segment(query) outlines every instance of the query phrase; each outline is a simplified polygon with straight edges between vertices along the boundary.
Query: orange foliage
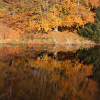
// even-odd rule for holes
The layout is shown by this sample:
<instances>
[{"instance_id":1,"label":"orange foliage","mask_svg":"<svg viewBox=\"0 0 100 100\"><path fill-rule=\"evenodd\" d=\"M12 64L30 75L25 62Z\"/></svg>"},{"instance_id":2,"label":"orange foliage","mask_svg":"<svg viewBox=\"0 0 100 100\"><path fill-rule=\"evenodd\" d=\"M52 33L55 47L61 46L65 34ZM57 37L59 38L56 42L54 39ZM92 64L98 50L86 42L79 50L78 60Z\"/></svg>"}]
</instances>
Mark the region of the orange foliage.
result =
<instances>
[{"instance_id":1,"label":"orange foliage","mask_svg":"<svg viewBox=\"0 0 100 100\"><path fill-rule=\"evenodd\" d=\"M93 80L86 77L89 76L93 74L93 69L92 71L93 66L92 65L86 66L88 65L84 65L78 61L74 60L73 61L69 60L63 61L59 61L55 60L50 57L46 56L42 56L44 57L38 57L36 60L32 59L27 62L23 59L24 60L16 60L15 63L12 64L12 67L6 67L4 72L3 70L3 73L5 73L4 77L2 73L0 73L0 79L4 79L3 78L7 79L7 81L11 82L10 85L10 88L11 86L13 90L12 94L18 96L18 97L23 95L24 94L25 94L25 98L32 97L33 97L35 98L37 94L38 95L37 97L40 98L44 96L45 100L49 97L52 97L52 100L62 100L62 98L64 98L70 100L76 100L79 98L82 100L92 100L93 96L94 96L94 92L98 91L97 87L97 83ZM0 89L2 90L5 89L3 85L3 82L5 81L1 81ZM7 87L6 87L9 91L9 86ZM36 94L35 96L33 95L34 94ZM49 87L48 85L49 83ZM45 96L44 94L45 92ZM55 97L56 95L56 99ZM27 100L26 98L25 100Z\"/></svg>"},{"instance_id":2,"label":"orange foliage","mask_svg":"<svg viewBox=\"0 0 100 100\"><path fill-rule=\"evenodd\" d=\"M12 15L12 18L10 15L10 25L15 26L17 28L19 28L25 32L27 32L26 31L30 33L34 31L39 31L46 32L50 31L57 26L63 26L72 27L72 26L76 27L83 26L87 23L89 22L93 23L94 21L94 17L95 15L92 11L91 13L91 9L96 8L99 6L100 6L100 1L98 0L56 0L58 1L50 0L31 0L25 0L17 1L15 0L15 1L10 4L9 4L8 8L10 11Z\"/></svg>"}]
</instances>

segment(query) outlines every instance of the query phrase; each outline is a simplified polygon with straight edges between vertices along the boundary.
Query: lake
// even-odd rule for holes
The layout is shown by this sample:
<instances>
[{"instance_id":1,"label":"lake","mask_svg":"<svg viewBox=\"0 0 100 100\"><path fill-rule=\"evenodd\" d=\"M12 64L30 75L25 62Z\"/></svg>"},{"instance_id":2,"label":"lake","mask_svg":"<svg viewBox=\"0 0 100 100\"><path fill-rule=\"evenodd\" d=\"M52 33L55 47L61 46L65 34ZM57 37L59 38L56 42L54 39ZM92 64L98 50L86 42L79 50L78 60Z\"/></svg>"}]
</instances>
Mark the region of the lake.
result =
<instances>
[{"instance_id":1,"label":"lake","mask_svg":"<svg viewBox=\"0 0 100 100\"><path fill-rule=\"evenodd\" d=\"M82 45L84 46L76 45L20 45L16 45L0 44L0 100L100 100L100 46Z\"/></svg>"}]
</instances>

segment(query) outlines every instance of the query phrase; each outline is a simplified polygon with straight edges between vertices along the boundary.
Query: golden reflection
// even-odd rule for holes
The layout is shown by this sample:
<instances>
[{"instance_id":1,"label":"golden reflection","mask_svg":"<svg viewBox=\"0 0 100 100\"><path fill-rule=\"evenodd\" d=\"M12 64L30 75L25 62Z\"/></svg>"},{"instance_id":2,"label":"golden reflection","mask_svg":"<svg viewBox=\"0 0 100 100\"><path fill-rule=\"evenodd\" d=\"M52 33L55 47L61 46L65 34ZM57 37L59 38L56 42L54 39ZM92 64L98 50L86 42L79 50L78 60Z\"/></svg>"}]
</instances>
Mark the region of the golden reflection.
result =
<instances>
[{"instance_id":1,"label":"golden reflection","mask_svg":"<svg viewBox=\"0 0 100 100\"><path fill-rule=\"evenodd\" d=\"M83 63L79 63L79 61L75 60L58 61L51 58L46 55L47 56L42 57L38 57L36 60L32 59L27 61L23 59L21 60L19 59L14 61L13 65L0 68L0 99L8 98L12 98L10 99L13 100L13 98L18 98L18 100L21 100L22 98L25 100L48 100L92 100L93 97L95 97L95 94L98 90L98 84L93 80L87 77L93 74L93 66L91 65L84 65ZM2 64L3 66L3 62L0 62L0 66Z\"/></svg>"}]
</instances>

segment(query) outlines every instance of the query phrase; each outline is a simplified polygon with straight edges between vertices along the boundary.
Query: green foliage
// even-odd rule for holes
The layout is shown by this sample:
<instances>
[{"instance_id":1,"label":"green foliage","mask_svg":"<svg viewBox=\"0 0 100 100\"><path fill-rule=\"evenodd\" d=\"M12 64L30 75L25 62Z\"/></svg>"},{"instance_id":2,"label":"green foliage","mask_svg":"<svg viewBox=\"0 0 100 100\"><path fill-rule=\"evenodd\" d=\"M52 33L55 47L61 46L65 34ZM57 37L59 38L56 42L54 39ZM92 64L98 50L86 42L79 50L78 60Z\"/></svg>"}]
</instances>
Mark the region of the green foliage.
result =
<instances>
[{"instance_id":1,"label":"green foliage","mask_svg":"<svg viewBox=\"0 0 100 100\"><path fill-rule=\"evenodd\" d=\"M10 41L12 42L10 43L15 43L17 41L14 39Z\"/></svg>"},{"instance_id":2,"label":"green foliage","mask_svg":"<svg viewBox=\"0 0 100 100\"><path fill-rule=\"evenodd\" d=\"M83 27L79 27L78 30L79 34L83 37L88 38L91 40L96 41L94 42L100 43L100 7L99 7L95 9L94 10L95 14L96 13L95 21L94 24L88 23L86 24L84 28Z\"/></svg>"},{"instance_id":3,"label":"green foliage","mask_svg":"<svg viewBox=\"0 0 100 100\"><path fill-rule=\"evenodd\" d=\"M21 38L19 41L19 43L27 42L27 39L25 38Z\"/></svg>"}]
</instances>

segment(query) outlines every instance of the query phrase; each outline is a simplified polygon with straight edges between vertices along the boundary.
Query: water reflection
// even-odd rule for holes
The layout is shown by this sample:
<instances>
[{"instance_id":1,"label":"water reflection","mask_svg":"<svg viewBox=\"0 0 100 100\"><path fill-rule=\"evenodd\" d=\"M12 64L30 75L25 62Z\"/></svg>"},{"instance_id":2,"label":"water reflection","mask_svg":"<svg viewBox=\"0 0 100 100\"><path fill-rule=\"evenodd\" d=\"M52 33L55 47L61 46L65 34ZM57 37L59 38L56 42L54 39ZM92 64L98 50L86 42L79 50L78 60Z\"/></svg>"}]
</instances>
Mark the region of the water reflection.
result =
<instances>
[{"instance_id":1,"label":"water reflection","mask_svg":"<svg viewBox=\"0 0 100 100\"><path fill-rule=\"evenodd\" d=\"M57 60L54 56L54 52L46 51L48 50L42 51L38 51L38 47L37 50L28 47L24 47L21 49L18 47L14 48L14 50L12 46L12 51L10 51L10 47L4 50L9 52L5 52L0 58L0 100L99 100L98 98L99 94L98 83L94 80L88 77L92 76L94 72L93 71L95 70L91 70L95 67L91 64L87 65L85 65L83 63L76 59L77 55L77 51L72 51L74 52L69 51L68 53L66 52L57 52L58 59ZM63 56L60 60L61 55ZM2 51L2 47L0 50ZM70 59L67 58L69 57Z\"/></svg>"},{"instance_id":2,"label":"water reflection","mask_svg":"<svg viewBox=\"0 0 100 100\"><path fill-rule=\"evenodd\" d=\"M83 61L83 63L87 65L92 64L93 64L94 68L93 67L94 72L93 77L94 79L99 81L99 86L100 84L100 46L95 46L94 48L90 48L89 50L84 49L79 52L78 54L78 58L82 61Z\"/></svg>"}]
</instances>

